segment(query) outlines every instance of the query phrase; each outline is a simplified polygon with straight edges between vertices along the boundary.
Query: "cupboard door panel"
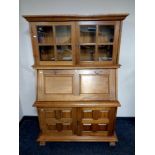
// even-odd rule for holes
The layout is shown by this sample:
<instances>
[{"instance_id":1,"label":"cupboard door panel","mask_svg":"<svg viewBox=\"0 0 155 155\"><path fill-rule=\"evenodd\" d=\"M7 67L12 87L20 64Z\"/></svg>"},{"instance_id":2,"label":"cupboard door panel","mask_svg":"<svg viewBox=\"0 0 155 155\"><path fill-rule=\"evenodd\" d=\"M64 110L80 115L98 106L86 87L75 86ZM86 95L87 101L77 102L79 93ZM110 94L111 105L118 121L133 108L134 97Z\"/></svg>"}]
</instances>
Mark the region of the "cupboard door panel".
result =
<instances>
[{"instance_id":1,"label":"cupboard door panel","mask_svg":"<svg viewBox=\"0 0 155 155\"><path fill-rule=\"evenodd\" d=\"M41 129L44 134L56 136L60 136L71 135L75 134L77 126L76 122L76 108L38 108L39 117L40 125Z\"/></svg>"},{"instance_id":2,"label":"cupboard door panel","mask_svg":"<svg viewBox=\"0 0 155 155\"><path fill-rule=\"evenodd\" d=\"M119 32L120 22L116 21L81 21L76 23L77 31L77 35L78 45L79 45L77 49L78 53L77 54L78 60L78 64L82 66L92 66L97 65L95 66L102 65L111 65L116 63L116 59L118 51L117 51L119 36L120 35Z\"/></svg>"},{"instance_id":3,"label":"cupboard door panel","mask_svg":"<svg viewBox=\"0 0 155 155\"><path fill-rule=\"evenodd\" d=\"M116 113L117 108L96 108L91 108L87 107L89 108L78 108L78 133L77 131L78 135L84 136L82 135L89 136L105 136L114 134L115 123Z\"/></svg>"},{"instance_id":4,"label":"cupboard door panel","mask_svg":"<svg viewBox=\"0 0 155 155\"><path fill-rule=\"evenodd\" d=\"M31 23L31 36L33 44L33 49L35 61L36 66L37 65L46 65L44 66L51 65L58 66L62 65L67 65L67 66L76 64L75 63L75 23L73 22L35 22Z\"/></svg>"}]
</instances>

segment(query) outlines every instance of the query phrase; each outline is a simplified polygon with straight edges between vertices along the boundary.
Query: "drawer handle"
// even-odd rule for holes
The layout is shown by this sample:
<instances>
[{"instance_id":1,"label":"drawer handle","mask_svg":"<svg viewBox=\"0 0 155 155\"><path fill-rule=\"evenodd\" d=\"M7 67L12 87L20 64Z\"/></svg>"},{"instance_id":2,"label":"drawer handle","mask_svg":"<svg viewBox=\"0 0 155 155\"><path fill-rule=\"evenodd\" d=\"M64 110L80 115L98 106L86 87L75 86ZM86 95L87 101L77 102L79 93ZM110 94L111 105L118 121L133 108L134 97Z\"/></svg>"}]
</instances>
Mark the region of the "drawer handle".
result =
<instances>
[{"instance_id":1,"label":"drawer handle","mask_svg":"<svg viewBox=\"0 0 155 155\"><path fill-rule=\"evenodd\" d=\"M92 112L92 110L83 110L83 112Z\"/></svg>"}]
</instances>

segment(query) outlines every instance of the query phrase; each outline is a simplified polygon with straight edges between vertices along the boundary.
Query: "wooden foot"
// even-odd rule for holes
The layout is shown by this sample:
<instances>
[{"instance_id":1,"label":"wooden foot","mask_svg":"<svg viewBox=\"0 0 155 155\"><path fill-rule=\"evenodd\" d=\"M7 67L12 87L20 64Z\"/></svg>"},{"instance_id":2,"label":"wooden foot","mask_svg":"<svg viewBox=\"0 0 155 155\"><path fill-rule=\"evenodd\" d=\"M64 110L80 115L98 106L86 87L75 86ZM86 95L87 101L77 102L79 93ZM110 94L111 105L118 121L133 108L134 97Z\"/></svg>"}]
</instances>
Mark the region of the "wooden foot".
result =
<instances>
[{"instance_id":1,"label":"wooden foot","mask_svg":"<svg viewBox=\"0 0 155 155\"><path fill-rule=\"evenodd\" d=\"M116 146L116 142L110 142L109 145L113 147Z\"/></svg>"},{"instance_id":2,"label":"wooden foot","mask_svg":"<svg viewBox=\"0 0 155 155\"><path fill-rule=\"evenodd\" d=\"M40 144L40 146L45 146L46 144L46 142L45 141L41 141Z\"/></svg>"}]
</instances>

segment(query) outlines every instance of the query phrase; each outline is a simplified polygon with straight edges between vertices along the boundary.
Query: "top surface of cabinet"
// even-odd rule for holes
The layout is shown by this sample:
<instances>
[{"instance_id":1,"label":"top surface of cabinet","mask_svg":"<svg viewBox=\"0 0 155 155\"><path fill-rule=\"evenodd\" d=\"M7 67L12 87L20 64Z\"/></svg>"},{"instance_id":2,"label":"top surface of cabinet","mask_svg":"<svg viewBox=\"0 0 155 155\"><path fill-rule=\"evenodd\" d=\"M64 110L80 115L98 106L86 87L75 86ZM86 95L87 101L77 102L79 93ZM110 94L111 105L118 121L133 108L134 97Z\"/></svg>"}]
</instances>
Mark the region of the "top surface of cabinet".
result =
<instances>
[{"instance_id":1,"label":"top surface of cabinet","mask_svg":"<svg viewBox=\"0 0 155 155\"><path fill-rule=\"evenodd\" d=\"M118 65L119 55L119 48L120 44L121 32L122 21L128 14L120 14L114 15L110 15L82 16L83 15L77 16L76 15L68 16L24 16L30 23L31 35L33 48L33 52L35 61L35 66L63 66L84 67L90 67L97 66L95 67L104 66L114 66Z\"/></svg>"}]
</instances>

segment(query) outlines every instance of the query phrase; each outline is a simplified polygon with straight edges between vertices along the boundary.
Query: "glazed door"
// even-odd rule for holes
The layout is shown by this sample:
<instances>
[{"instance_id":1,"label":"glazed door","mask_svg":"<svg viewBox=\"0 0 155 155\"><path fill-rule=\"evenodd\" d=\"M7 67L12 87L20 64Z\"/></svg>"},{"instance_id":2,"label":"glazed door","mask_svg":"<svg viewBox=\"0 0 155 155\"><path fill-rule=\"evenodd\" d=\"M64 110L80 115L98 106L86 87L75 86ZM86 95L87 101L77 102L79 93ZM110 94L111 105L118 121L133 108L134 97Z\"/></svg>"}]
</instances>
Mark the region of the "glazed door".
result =
<instances>
[{"instance_id":1,"label":"glazed door","mask_svg":"<svg viewBox=\"0 0 155 155\"><path fill-rule=\"evenodd\" d=\"M78 64L82 65L95 65L112 64L116 62L117 44L118 44L119 30L120 23L115 21L103 21L101 22L97 21L91 22L87 21L89 22L78 22L77 25L78 42L77 43L78 50L77 55L78 53L77 60Z\"/></svg>"},{"instance_id":2,"label":"glazed door","mask_svg":"<svg viewBox=\"0 0 155 155\"><path fill-rule=\"evenodd\" d=\"M32 26L31 31L32 29L32 38L35 56L35 62L39 65L73 65L75 61L74 50L75 52L74 37L75 33L74 32L75 24L72 22L60 22L62 23L56 22L57 23L49 22L44 22L38 23L40 22L35 22L31 24Z\"/></svg>"}]
</instances>

